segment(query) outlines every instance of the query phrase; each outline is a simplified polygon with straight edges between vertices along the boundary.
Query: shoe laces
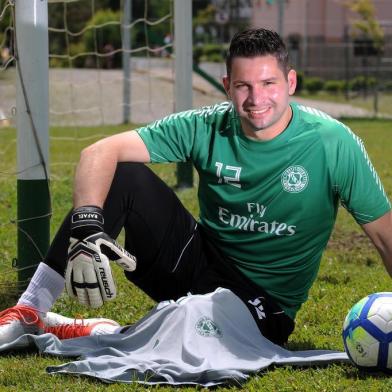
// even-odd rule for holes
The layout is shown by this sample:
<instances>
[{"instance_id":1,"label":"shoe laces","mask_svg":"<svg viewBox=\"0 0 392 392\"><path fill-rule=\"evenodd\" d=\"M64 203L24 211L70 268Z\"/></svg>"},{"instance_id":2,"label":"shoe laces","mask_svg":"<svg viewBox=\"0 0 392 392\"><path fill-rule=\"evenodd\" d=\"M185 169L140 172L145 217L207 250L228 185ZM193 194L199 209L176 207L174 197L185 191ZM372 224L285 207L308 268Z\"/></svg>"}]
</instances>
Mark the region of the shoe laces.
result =
<instances>
[{"instance_id":1,"label":"shoe laces","mask_svg":"<svg viewBox=\"0 0 392 392\"><path fill-rule=\"evenodd\" d=\"M17 305L0 312L0 325L4 325L9 324L13 321L18 320L22 321L24 324L29 325L40 324L40 318L36 310L28 306L21 305Z\"/></svg>"},{"instance_id":2,"label":"shoe laces","mask_svg":"<svg viewBox=\"0 0 392 392\"><path fill-rule=\"evenodd\" d=\"M81 324L71 323L73 324L66 324L58 325L50 327L46 327L45 330L46 333L52 333L60 339L67 339L84 336L89 336L92 328L88 325L84 325L83 320Z\"/></svg>"}]
</instances>

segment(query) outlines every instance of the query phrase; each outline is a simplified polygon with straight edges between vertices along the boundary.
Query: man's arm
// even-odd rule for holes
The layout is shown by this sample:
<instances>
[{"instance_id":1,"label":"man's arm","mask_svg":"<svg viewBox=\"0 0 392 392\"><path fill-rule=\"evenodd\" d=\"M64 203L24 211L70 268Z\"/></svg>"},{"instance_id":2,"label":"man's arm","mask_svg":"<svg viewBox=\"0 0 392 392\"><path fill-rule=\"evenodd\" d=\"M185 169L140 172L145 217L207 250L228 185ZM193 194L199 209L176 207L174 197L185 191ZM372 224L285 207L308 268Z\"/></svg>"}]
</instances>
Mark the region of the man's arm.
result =
<instances>
[{"instance_id":1,"label":"man's arm","mask_svg":"<svg viewBox=\"0 0 392 392\"><path fill-rule=\"evenodd\" d=\"M136 257L130 254L104 232L104 220L102 208L111 185L116 168L118 162L149 162L150 158L147 148L137 132L129 131L100 140L83 150L76 171L74 189L74 209L71 216L70 229L70 245L68 249L68 262L65 276L67 293L72 297L76 297L80 303L95 308L100 306L105 302L116 297L116 288L110 267L109 260L114 261L127 271L133 271L136 267Z\"/></svg>"},{"instance_id":2,"label":"man's arm","mask_svg":"<svg viewBox=\"0 0 392 392\"><path fill-rule=\"evenodd\" d=\"M370 223L361 226L372 241L380 254L382 258L386 268L392 278L392 212L390 211L378 219Z\"/></svg>"},{"instance_id":3,"label":"man's arm","mask_svg":"<svg viewBox=\"0 0 392 392\"><path fill-rule=\"evenodd\" d=\"M137 132L133 131L128 131L123 133L117 134L103 139L84 149L81 154L81 157L76 170L74 188L74 208L87 205L102 207L108 193L116 168L118 162L137 162L146 163L150 161L150 157L147 148Z\"/></svg>"}]
</instances>

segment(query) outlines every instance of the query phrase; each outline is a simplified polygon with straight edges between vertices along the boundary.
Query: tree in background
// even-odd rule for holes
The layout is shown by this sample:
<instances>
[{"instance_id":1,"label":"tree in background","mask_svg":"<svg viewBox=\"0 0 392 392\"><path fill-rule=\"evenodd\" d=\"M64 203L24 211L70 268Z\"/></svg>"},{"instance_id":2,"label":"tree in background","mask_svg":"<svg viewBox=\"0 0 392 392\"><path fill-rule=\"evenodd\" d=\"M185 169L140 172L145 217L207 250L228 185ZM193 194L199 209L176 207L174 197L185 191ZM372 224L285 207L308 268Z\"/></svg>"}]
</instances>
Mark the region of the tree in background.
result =
<instances>
[{"instance_id":1,"label":"tree in background","mask_svg":"<svg viewBox=\"0 0 392 392\"><path fill-rule=\"evenodd\" d=\"M51 61L51 66L94 67L98 66L113 67L121 67L121 53L114 53L111 57L110 53L121 49L122 42L120 21L122 16L123 0L100 0L98 1L82 1L67 3L55 3L49 5L49 27L56 29L49 32L49 51L52 56ZM132 23L138 20L130 29L132 48L134 49L146 46L154 48L164 45L164 40L172 30L170 18L156 25L149 25L143 22L143 18L154 22L171 13L172 0L132 0ZM95 56L83 54L97 52L106 56L97 59ZM146 55L146 51L136 52L135 55ZM58 57L54 59L53 55L65 56L64 58ZM75 56L72 61L69 57Z\"/></svg>"},{"instance_id":2,"label":"tree in background","mask_svg":"<svg viewBox=\"0 0 392 392\"><path fill-rule=\"evenodd\" d=\"M114 51L121 48L121 27L112 23L120 21L122 16L124 0L103 0L95 1L84 1L57 3L49 3L49 27L53 29L49 33L49 51L51 55L50 66L94 67L109 63L104 58L98 59L92 55L86 55L86 53L98 52L104 54L110 53L108 47ZM143 22L143 18L154 22L173 12L173 0L131 0L132 10L131 15L133 25L130 31L131 39L131 46L133 50L142 47L157 48L156 55L160 54L159 48L167 43L168 37L172 40L173 29L171 17L158 24L147 24ZM200 44L206 44L205 53L209 59L222 61L222 45L216 43L218 33L222 27L216 22L216 8L211 4L211 0L193 0L192 5L193 15L196 20L194 27L198 26ZM116 54L109 60L112 67L121 67L121 53ZM134 52L135 56L147 56L147 50ZM230 5L237 4L236 0L229 0Z\"/></svg>"},{"instance_id":3,"label":"tree in background","mask_svg":"<svg viewBox=\"0 0 392 392\"><path fill-rule=\"evenodd\" d=\"M0 67L5 67L8 62L13 51L13 40L12 38L13 34L12 19L11 8L8 8L8 11L4 11L0 17ZM3 9L3 4L0 4L0 13Z\"/></svg>"},{"instance_id":4,"label":"tree in background","mask_svg":"<svg viewBox=\"0 0 392 392\"><path fill-rule=\"evenodd\" d=\"M375 14L375 7L372 0L346 0L344 5L352 11L359 15L360 19L354 20L352 25L354 29L354 54L358 56L362 56L363 76L363 82L361 87L365 99L367 98L369 89L374 90L374 113L378 113L378 94L379 84L378 80L380 76L379 74L380 56L383 52L384 46L384 32ZM368 61L370 56L374 56L376 60L375 65L376 65L373 77L369 77L369 65Z\"/></svg>"},{"instance_id":5,"label":"tree in background","mask_svg":"<svg viewBox=\"0 0 392 392\"><path fill-rule=\"evenodd\" d=\"M135 31L132 35L131 43L134 48L148 45L151 49L165 45L165 37L172 34L172 17L163 22L155 25L147 25L143 23L139 23L135 25ZM144 0L132 0L132 20L134 21L145 18L153 22L158 20L171 13L172 13L172 0L150 0L147 2ZM146 53L139 53L137 54L146 55Z\"/></svg>"},{"instance_id":6,"label":"tree in background","mask_svg":"<svg viewBox=\"0 0 392 392\"><path fill-rule=\"evenodd\" d=\"M370 39L374 47L378 52L382 51L384 43L384 32L379 22L376 17L375 12L375 8L374 4L372 0L348 0L344 2L345 6L351 10L359 15L360 19L358 20L354 20L352 25L354 28L354 34L357 35L359 34L368 39Z\"/></svg>"}]
</instances>

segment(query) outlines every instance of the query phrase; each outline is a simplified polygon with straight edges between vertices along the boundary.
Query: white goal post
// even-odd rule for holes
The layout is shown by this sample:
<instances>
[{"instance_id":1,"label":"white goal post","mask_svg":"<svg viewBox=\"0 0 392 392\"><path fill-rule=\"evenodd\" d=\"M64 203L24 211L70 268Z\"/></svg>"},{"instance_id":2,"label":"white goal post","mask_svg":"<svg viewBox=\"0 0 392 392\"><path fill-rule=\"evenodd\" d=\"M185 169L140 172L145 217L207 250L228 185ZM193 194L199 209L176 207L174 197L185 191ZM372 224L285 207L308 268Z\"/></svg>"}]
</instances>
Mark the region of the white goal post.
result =
<instances>
[{"instance_id":1,"label":"white goal post","mask_svg":"<svg viewBox=\"0 0 392 392\"><path fill-rule=\"evenodd\" d=\"M17 75L16 90L17 161L17 215L18 229L17 262L19 289L23 290L34 271L36 266L43 258L49 246L49 221L51 213L49 185L49 114L48 97L49 93L48 32L48 13L46 1L15 0L15 22L14 20L15 41L14 45Z\"/></svg>"}]
</instances>

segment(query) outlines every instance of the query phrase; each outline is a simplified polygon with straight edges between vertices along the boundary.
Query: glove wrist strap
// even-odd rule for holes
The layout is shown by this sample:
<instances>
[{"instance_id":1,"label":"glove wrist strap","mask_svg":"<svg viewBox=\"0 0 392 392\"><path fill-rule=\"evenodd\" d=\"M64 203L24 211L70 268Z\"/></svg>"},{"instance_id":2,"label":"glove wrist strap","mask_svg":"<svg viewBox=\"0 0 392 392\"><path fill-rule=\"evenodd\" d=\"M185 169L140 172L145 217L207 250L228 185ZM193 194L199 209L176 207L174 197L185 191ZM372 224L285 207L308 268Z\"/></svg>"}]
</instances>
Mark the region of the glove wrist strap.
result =
<instances>
[{"instance_id":1,"label":"glove wrist strap","mask_svg":"<svg viewBox=\"0 0 392 392\"><path fill-rule=\"evenodd\" d=\"M104 221L103 212L102 208L95 206L83 206L75 209L74 210L71 216L71 236L78 239L83 239L92 234L99 232L104 231Z\"/></svg>"}]
</instances>

